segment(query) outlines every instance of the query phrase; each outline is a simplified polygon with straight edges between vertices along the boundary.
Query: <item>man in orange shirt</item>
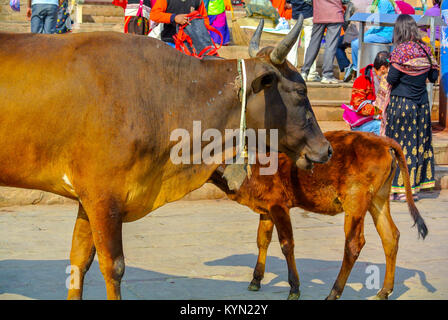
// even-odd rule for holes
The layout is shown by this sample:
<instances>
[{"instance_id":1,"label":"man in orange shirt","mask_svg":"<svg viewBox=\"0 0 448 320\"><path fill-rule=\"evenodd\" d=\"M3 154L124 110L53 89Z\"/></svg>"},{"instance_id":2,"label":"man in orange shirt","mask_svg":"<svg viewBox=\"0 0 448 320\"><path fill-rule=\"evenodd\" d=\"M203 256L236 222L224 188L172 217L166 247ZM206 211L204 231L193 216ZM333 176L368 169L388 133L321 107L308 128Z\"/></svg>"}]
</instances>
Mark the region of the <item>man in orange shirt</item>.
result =
<instances>
[{"instance_id":1,"label":"man in orange shirt","mask_svg":"<svg viewBox=\"0 0 448 320\"><path fill-rule=\"evenodd\" d=\"M176 24L183 25L188 23L188 19L187 15L193 11L197 11L204 17L204 23L209 27L209 20L207 16L207 12L204 5L203 0L157 0L150 13L150 19L155 22L164 24L162 33L161 34L161 40L173 46L174 46L174 41L173 36L177 33Z\"/></svg>"}]
</instances>

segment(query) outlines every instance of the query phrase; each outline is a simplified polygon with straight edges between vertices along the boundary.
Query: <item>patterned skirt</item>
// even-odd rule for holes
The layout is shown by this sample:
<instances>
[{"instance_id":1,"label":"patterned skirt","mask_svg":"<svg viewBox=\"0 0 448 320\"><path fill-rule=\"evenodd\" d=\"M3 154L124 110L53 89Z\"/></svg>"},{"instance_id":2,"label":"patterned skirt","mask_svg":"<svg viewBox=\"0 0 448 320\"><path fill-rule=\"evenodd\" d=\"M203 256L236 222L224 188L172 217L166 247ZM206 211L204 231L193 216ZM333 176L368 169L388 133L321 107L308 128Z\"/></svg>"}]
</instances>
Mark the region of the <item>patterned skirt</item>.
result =
<instances>
[{"instance_id":1,"label":"patterned skirt","mask_svg":"<svg viewBox=\"0 0 448 320\"><path fill-rule=\"evenodd\" d=\"M431 111L429 104L420 105L409 99L403 97L391 96L389 105L386 110L387 117L386 126L386 136L390 137L397 141L401 146L406 159L409 172L411 185L413 193L418 193L421 189L432 188L435 186L434 167L434 154L432 144ZM403 178L399 168L398 167L392 185L392 192L397 193L405 193Z\"/></svg>"}]
</instances>

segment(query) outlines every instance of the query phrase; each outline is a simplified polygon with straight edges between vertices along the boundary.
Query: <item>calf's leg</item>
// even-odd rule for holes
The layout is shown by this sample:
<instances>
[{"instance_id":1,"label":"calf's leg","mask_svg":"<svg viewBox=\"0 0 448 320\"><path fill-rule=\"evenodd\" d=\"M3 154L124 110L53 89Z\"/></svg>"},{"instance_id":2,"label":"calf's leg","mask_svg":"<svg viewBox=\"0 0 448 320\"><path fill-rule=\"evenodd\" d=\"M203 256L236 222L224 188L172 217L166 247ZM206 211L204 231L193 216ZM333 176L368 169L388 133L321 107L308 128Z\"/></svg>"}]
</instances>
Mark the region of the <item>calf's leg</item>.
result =
<instances>
[{"instance_id":1,"label":"calf's leg","mask_svg":"<svg viewBox=\"0 0 448 320\"><path fill-rule=\"evenodd\" d=\"M300 291L299 289L300 283L296 265L295 263L294 248L294 243L292 227L289 212L289 210L285 209L280 206L273 206L270 211L273 220L277 230L278 235L281 248L284 255L286 259L288 268L288 281L291 287L289 295L287 300L298 300L300 296Z\"/></svg>"},{"instance_id":2,"label":"calf's leg","mask_svg":"<svg viewBox=\"0 0 448 320\"><path fill-rule=\"evenodd\" d=\"M82 299L83 285L85 273L88 271L95 255L95 249L89 220L83 206L79 204L78 214L73 234L71 251L70 255L71 267L70 285L68 293L67 299L72 300L77 300Z\"/></svg>"},{"instance_id":3,"label":"calf's leg","mask_svg":"<svg viewBox=\"0 0 448 320\"><path fill-rule=\"evenodd\" d=\"M257 263L254 270L253 275L253 279L249 285L248 290L253 291L258 291L261 285L261 281L264 277L266 257L268 248L271 241L274 226L274 222L269 214L261 214L260 217L257 238L257 244L259 251Z\"/></svg>"},{"instance_id":4,"label":"calf's leg","mask_svg":"<svg viewBox=\"0 0 448 320\"><path fill-rule=\"evenodd\" d=\"M364 232L364 220L369 201L367 195L360 195L344 203L345 219L344 225L345 237L345 245L343 261L339 274L329 295L326 299L329 300L335 300L340 298L347 280L354 264L359 255L361 250L365 243Z\"/></svg>"},{"instance_id":5,"label":"calf's leg","mask_svg":"<svg viewBox=\"0 0 448 320\"><path fill-rule=\"evenodd\" d=\"M377 294L377 299L384 300L388 299L388 296L392 293L394 285L394 279L396 262L396 258L398 250L398 243L400 234L392 219L390 212L390 206L388 194L388 191L386 195L378 196L373 199L373 203L369 210L372 216L376 228L381 239L386 259L386 270L383 287ZM389 186L388 190L390 190Z\"/></svg>"}]
</instances>

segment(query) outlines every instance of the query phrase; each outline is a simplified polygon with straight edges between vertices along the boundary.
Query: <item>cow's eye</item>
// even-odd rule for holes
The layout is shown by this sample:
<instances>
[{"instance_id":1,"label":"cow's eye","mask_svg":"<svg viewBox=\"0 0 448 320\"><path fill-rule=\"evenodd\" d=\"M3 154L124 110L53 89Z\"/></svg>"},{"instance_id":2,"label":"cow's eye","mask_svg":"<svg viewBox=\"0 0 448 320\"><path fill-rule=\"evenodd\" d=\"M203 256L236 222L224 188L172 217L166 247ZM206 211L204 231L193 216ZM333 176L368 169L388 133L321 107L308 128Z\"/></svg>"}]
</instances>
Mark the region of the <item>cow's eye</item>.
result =
<instances>
[{"instance_id":1,"label":"cow's eye","mask_svg":"<svg viewBox=\"0 0 448 320\"><path fill-rule=\"evenodd\" d=\"M296 89L296 91L301 97L302 95L302 97L307 95L307 91L306 87L304 87Z\"/></svg>"}]
</instances>

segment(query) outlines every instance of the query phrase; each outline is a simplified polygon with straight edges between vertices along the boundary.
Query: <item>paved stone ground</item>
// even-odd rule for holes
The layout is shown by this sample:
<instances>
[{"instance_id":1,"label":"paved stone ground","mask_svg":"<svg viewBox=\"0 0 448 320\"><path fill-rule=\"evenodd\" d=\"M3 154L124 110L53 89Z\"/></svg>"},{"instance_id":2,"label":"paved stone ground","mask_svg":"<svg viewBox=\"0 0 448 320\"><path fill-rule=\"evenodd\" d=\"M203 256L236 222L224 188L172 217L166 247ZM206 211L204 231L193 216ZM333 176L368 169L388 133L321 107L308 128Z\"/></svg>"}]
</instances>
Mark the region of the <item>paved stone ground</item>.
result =
<instances>
[{"instance_id":1,"label":"paved stone ground","mask_svg":"<svg viewBox=\"0 0 448 320\"><path fill-rule=\"evenodd\" d=\"M167 205L138 221L124 225L124 245L126 261L126 270L122 286L123 299L285 299L289 293L286 265L275 233L269 252L266 275L261 291L253 293L246 290L257 255L256 238L258 216L247 208L227 200L207 200L203 201L181 201ZM65 285L72 231L76 215L76 206L67 204L7 207L0 209L0 299L65 299L66 293ZM448 190L428 193L418 204L429 228L429 235L425 241L419 240L405 204L396 203L392 204L393 217L401 233L396 272L395 290L390 299L448 299ZM343 251L343 215L331 217L309 213L294 208L292 215L296 245L295 251L301 282L302 299L324 299L329 292L340 268ZM367 217L365 230L366 244L351 274L341 299L368 299L373 297L377 290L365 288L368 265L377 265L381 272L381 284L385 268L385 262L381 244L371 219ZM86 278L85 299L105 299L105 287L96 259Z\"/></svg>"}]
</instances>

